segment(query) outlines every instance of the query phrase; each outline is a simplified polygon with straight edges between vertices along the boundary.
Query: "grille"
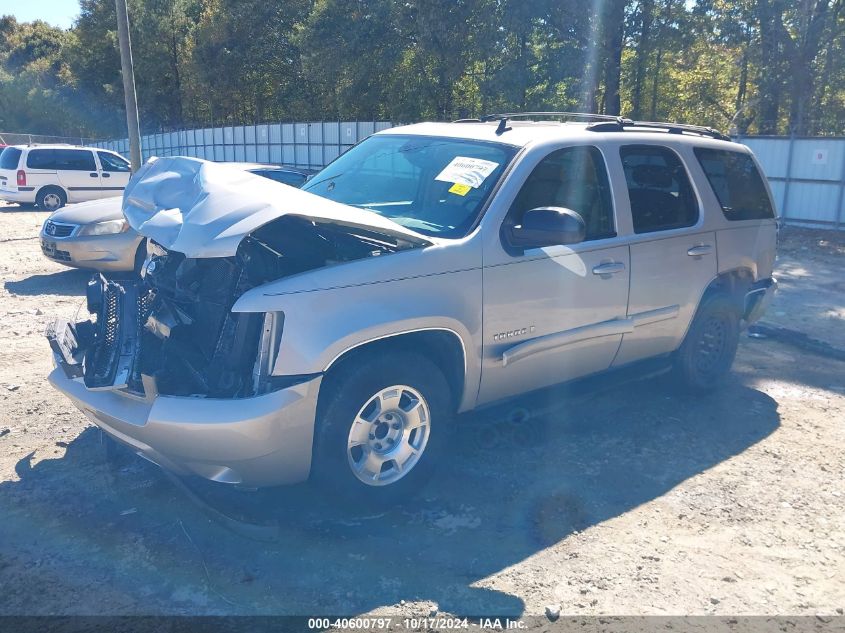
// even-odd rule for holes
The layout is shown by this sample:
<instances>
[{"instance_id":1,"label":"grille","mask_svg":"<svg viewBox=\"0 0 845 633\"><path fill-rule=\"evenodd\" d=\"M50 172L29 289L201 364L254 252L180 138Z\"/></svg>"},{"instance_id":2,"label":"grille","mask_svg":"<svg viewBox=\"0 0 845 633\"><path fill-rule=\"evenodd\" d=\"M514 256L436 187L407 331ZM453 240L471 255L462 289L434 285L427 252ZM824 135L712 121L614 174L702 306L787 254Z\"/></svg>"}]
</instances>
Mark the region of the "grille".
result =
<instances>
[{"instance_id":1,"label":"grille","mask_svg":"<svg viewBox=\"0 0 845 633\"><path fill-rule=\"evenodd\" d=\"M90 361L86 363L85 383L89 388L108 386L113 378L117 352L117 335L119 312L119 299L117 290L109 282L104 288L103 305L98 315L98 322L103 323L99 327L99 340L92 350L93 354Z\"/></svg>"},{"instance_id":2,"label":"grille","mask_svg":"<svg viewBox=\"0 0 845 633\"><path fill-rule=\"evenodd\" d=\"M131 374L128 386L131 391L143 394L144 392L141 379L141 374L145 359L145 356L149 354L149 345L145 345L144 326L150 313L154 297L154 292L147 290L140 293L137 300L137 317L135 337L136 344L140 346L135 355L133 361Z\"/></svg>"},{"instance_id":3,"label":"grille","mask_svg":"<svg viewBox=\"0 0 845 633\"><path fill-rule=\"evenodd\" d=\"M63 238L71 235L76 226L71 224L62 224L53 222L48 220L45 225L45 234L58 238Z\"/></svg>"},{"instance_id":4,"label":"grille","mask_svg":"<svg viewBox=\"0 0 845 633\"><path fill-rule=\"evenodd\" d=\"M42 252L49 258L56 260L68 262L73 261L68 251L54 249L45 247L44 243L42 241Z\"/></svg>"}]
</instances>

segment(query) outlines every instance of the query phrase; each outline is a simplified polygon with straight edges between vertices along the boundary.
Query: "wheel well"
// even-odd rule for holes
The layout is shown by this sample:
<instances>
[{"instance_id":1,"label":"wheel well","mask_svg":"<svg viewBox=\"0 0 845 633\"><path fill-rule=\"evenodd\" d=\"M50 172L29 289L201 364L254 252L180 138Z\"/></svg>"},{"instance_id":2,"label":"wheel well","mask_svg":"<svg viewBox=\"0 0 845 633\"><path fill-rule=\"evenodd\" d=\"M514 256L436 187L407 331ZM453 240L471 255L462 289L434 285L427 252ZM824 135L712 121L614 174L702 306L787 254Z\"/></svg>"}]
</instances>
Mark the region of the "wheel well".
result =
<instances>
[{"instance_id":1,"label":"wheel well","mask_svg":"<svg viewBox=\"0 0 845 633\"><path fill-rule=\"evenodd\" d=\"M325 374L330 375L348 362L360 361L361 356L375 354L380 356L397 351L410 351L427 357L443 372L450 389L453 406L457 408L463 395L465 383L465 362L463 345L458 335L450 330L426 330L395 335L362 344L345 352L328 367Z\"/></svg>"},{"instance_id":2,"label":"wheel well","mask_svg":"<svg viewBox=\"0 0 845 633\"><path fill-rule=\"evenodd\" d=\"M740 316L744 314L745 308L745 296L748 290L755 280L752 271L746 268L742 268L721 273L708 285L702 297L702 300L710 295L719 293L728 295L734 303Z\"/></svg>"},{"instance_id":3,"label":"wheel well","mask_svg":"<svg viewBox=\"0 0 845 633\"><path fill-rule=\"evenodd\" d=\"M53 190L58 191L63 197L66 202L67 200L67 194L61 186L55 185L45 185L38 189L35 196L37 202L39 197L42 193L46 191Z\"/></svg>"}]
</instances>

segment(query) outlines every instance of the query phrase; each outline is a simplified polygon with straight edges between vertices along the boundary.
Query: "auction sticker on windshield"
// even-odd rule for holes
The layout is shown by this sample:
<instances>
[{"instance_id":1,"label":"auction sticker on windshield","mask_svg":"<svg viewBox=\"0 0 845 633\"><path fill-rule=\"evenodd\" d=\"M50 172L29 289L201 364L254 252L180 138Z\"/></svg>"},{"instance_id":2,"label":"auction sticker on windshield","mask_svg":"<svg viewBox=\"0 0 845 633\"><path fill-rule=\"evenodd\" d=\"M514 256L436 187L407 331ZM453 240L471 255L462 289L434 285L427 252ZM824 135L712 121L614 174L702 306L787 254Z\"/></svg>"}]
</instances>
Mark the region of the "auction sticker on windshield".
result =
<instances>
[{"instance_id":1,"label":"auction sticker on windshield","mask_svg":"<svg viewBox=\"0 0 845 633\"><path fill-rule=\"evenodd\" d=\"M478 188L491 173L498 167L499 163L481 159L458 156L453 159L435 178L435 180L466 185L473 188Z\"/></svg>"},{"instance_id":2,"label":"auction sticker on windshield","mask_svg":"<svg viewBox=\"0 0 845 633\"><path fill-rule=\"evenodd\" d=\"M459 183L455 183L447 190L450 192L461 196L465 196L471 189L471 187L467 185Z\"/></svg>"}]
</instances>

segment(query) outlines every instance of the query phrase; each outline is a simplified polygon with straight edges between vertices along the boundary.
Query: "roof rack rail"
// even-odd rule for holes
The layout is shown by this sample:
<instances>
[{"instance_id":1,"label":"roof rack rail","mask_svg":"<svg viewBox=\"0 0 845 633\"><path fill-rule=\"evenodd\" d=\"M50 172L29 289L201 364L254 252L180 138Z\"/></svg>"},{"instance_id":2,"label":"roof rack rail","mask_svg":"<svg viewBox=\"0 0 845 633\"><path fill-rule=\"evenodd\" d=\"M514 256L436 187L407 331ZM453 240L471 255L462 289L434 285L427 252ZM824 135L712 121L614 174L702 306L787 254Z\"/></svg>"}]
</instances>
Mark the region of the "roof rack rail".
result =
<instances>
[{"instance_id":1,"label":"roof rack rail","mask_svg":"<svg viewBox=\"0 0 845 633\"><path fill-rule=\"evenodd\" d=\"M502 113L490 114L480 117L480 121L486 122L504 119L527 118L537 118L541 117L548 118L561 118L559 117L586 119L591 119L599 121L618 121L620 117L590 113L560 111L558 112L552 111L546 112L532 112L510 113Z\"/></svg>"},{"instance_id":2,"label":"roof rack rail","mask_svg":"<svg viewBox=\"0 0 845 633\"><path fill-rule=\"evenodd\" d=\"M540 112L502 113L484 115L476 119L458 119L455 123L476 122L488 122L499 121L497 135L511 129L507 127L507 120L526 118L566 118L585 119L592 122L587 125L587 130L599 132L604 131L624 131L631 128L663 130L671 134L680 134L689 133L721 140L732 141L730 137L713 128L703 126L675 123L644 121L637 121L624 117L591 113L558 111Z\"/></svg>"},{"instance_id":3,"label":"roof rack rail","mask_svg":"<svg viewBox=\"0 0 845 633\"><path fill-rule=\"evenodd\" d=\"M588 130L597 132L606 131L625 131L626 128L638 128L645 129L664 130L671 134L680 134L689 133L721 140L732 141L730 137L715 129L709 127L684 124L662 122L636 121L621 118L615 122L600 122L586 126Z\"/></svg>"}]
</instances>

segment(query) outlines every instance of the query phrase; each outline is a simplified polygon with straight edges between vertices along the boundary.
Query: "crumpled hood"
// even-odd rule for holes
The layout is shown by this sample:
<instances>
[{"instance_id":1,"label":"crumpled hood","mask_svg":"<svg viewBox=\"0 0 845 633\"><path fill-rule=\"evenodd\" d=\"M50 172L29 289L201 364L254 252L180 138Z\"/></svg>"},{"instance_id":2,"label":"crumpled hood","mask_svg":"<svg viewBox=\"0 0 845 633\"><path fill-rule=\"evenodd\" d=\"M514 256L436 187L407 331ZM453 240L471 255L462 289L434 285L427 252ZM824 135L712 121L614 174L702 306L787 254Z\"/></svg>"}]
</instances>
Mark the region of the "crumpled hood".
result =
<instances>
[{"instance_id":1,"label":"crumpled hood","mask_svg":"<svg viewBox=\"0 0 845 633\"><path fill-rule=\"evenodd\" d=\"M242 239L248 234L271 221L285 215L299 216L321 223L360 227L419 244L430 244L431 240L373 212L335 202L287 185L252 174L234 166L186 157L166 157L149 161L133 176L124 193L123 212L132 228L168 249L179 252L190 258L225 257L234 255Z\"/></svg>"}]
</instances>

